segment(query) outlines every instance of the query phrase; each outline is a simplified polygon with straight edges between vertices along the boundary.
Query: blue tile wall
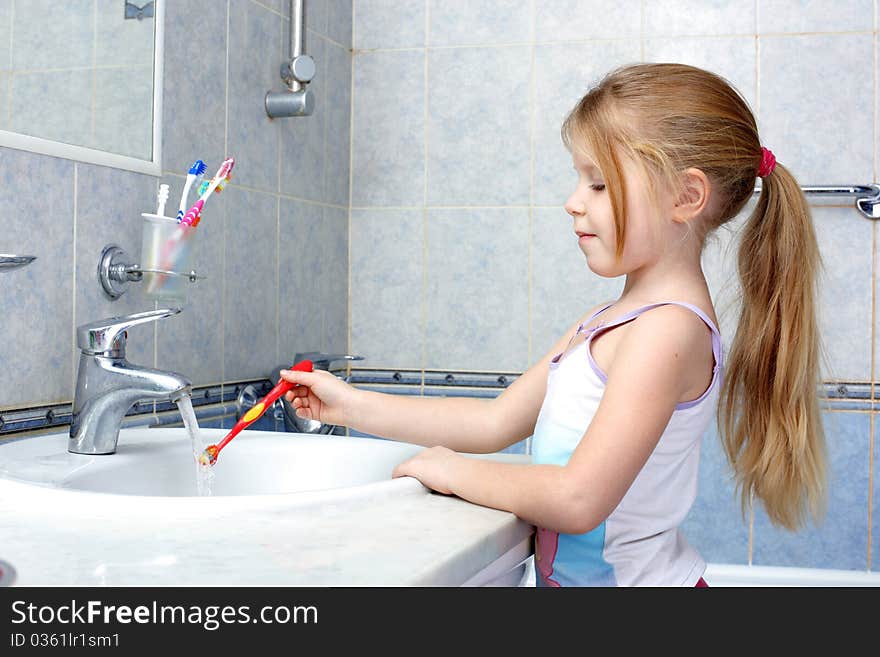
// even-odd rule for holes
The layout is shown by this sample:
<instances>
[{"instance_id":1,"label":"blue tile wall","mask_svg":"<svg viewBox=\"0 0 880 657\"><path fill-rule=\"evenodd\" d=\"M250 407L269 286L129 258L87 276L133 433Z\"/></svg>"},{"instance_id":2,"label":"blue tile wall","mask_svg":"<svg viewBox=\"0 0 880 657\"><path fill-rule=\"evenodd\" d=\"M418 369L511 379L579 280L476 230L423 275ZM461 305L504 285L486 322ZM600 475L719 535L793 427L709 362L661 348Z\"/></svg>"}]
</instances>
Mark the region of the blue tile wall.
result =
<instances>
[{"instance_id":1,"label":"blue tile wall","mask_svg":"<svg viewBox=\"0 0 880 657\"><path fill-rule=\"evenodd\" d=\"M212 174L227 153L237 157L232 182L221 195L208 201L193 253L192 267L206 278L191 286L183 312L158 324L131 329L127 354L132 362L181 372L198 385L229 383L264 375L294 348L346 350L348 332L348 222L350 165L352 0L308 3L306 50L317 62L314 116L269 120L263 107L265 92L284 88L278 70L286 54L289 19L287 0L177 0L165 3L162 174L157 177L0 147L0 253L35 254L38 258L30 267L0 276L0 333L19 337L0 346L0 366L17 375L0 377L0 410L72 401L76 365L75 326L86 321L156 308L137 282L116 302L104 297L95 274L102 246L117 242L135 262L140 256L141 211L153 211L159 183L170 184L173 213L188 169L196 157L205 160ZM15 14L17 43L27 46L29 31L28 2L18 2ZM8 44L12 28L10 3L0 3L0 43ZM70 113L44 108L45 119L63 126ZM310 220L316 224L319 239L310 242L300 230ZM5 101L9 75L0 73L0 97ZM0 70L9 64L10 48L0 48ZM71 28L70 21L52 22L65 35ZM65 62L79 54L65 47ZM119 62L127 61L128 53L116 50ZM316 273L300 259L323 267ZM65 42L59 35L47 47ZM113 30L99 21L97 30Z\"/></svg>"},{"instance_id":2,"label":"blue tile wall","mask_svg":"<svg viewBox=\"0 0 880 657\"><path fill-rule=\"evenodd\" d=\"M827 437L828 455L828 515L817 525L811 525L794 534L773 526L762 507L756 505L753 541L753 563L757 565L770 565L867 570L868 547L869 501L871 491L869 486L871 427L871 413L826 413L823 418Z\"/></svg>"}]
</instances>

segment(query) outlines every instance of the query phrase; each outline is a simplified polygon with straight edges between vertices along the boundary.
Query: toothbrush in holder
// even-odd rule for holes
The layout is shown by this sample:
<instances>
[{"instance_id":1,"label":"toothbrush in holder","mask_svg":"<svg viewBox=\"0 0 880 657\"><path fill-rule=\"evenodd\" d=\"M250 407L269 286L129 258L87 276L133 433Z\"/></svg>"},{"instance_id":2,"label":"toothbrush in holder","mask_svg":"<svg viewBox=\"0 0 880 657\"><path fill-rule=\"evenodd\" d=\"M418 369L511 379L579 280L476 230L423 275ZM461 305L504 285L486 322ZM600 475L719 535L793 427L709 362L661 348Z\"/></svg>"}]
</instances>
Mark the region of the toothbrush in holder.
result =
<instances>
[{"instance_id":1,"label":"toothbrush in holder","mask_svg":"<svg viewBox=\"0 0 880 657\"><path fill-rule=\"evenodd\" d=\"M228 157L223 162L208 186L194 205L190 208L181 221L181 223L190 225L194 227L197 226L200 220L200 216L206 201L215 190L227 181L231 179L231 172L235 162L234 157Z\"/></svg>"},{"instance_id":2,"label":"toothbrush in holder","mask_svg":"<svg viewBox=\"0 0 880 657\"><path fill-rule=\"evenodd\" d=\"M170 189L168 184L161 184L159 188L157 200L158 201L156 214L160 216L164 216L165 206L170 193Z\"/></svg>"},{"instance_id":3,"label":"toothbrush in holder","mask_svg":"<svg viewBox=\"0 0 880 657\"><path fill-rule=\"evenodd\" d=\"M181 223L185 214L187 198L192 185L199 182L207 168L205 162L199 159L193 163L188 172L184 188L181 197L177 217L177 222Z\"/></svg>"},{"instance_id":4,"label":"toothbrush in holder","mask_svg":"<svg viewBox=\"0 0 880 657\"><path fill-rule=\"evenodd\" d=\"M189 236L191 230L195 229L200 220L200 215L206 201L211 194L224 183L231 179L231 171L235 162L234 157L226 157L207 187L198 200L178 222L178 226L174 233L164 244L160 258L161 265L160 269L170 271L174 269L174 263L178 254ZM165 282L166 274L158 273L152 280L153 284L148 291L154 292Z\"/></svg>"}]
</instances>

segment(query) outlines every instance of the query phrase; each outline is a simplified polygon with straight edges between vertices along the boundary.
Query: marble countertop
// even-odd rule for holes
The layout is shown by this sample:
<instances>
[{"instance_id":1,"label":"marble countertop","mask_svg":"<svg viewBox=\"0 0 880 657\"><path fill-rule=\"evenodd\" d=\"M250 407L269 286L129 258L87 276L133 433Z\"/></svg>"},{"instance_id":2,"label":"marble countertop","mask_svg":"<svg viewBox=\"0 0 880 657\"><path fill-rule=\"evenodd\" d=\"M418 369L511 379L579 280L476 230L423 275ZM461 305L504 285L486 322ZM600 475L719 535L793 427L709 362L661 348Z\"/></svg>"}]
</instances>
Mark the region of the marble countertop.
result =
<instances>
[{"instance_id":1,"label":"marble countertop","mask_svg":"<svg viewBox=\"0 0 880 657\"><path fill-rule=\"evenodd\" d=\"M0 478L0 558L16 570L15 586L460 586L507 554L508 560L531 552L533 527L509 513L472 504L459 498L432 493L413 478L388 481L387 492L366 499L330 499L317 506L294 502L282 495L266 497L257 507L246 497L183 498L118 495L66 490ZM515 462L529 458L504 454L497 456Z\"/></svg>"}]
</instances>

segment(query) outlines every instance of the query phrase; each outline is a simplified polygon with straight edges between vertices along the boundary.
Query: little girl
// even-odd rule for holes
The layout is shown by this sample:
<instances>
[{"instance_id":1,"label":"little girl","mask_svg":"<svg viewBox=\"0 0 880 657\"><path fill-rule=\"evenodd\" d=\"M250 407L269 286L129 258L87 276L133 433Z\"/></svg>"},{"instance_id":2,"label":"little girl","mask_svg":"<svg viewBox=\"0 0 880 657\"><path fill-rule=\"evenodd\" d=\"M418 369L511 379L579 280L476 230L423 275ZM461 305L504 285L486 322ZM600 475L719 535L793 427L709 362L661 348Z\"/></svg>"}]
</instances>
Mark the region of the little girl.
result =
<instances>
[{"instance_id":1,"label":"little girl","mask_svg":"<svg viewBox=\"0 0 880 657\"><path fill-rule=\"evenodd\" d=\"M549 351L494 400L406 397L356 389L327 372L281 372L284 379L303 385L287 395L301 417L352 427L362 432L430 447L397 467L392 476L413 476L431 489L512 513L536 526L535 562L538 585L703 585L704 561L678 529L696 497L700 439L716 412L724 447L735 474L744 508L757 497L775 524L794 530L810 515L821 516L825 495L825 453L817 392L819 343L814 292L819 256L808 206L798 183L759 140L755 118L743 98L721 76L680 64L637 64L613 71L579 101L564 122L562 133L579 180L564 208L573 219L573 233L591 271L603 277L626 276L620 298L592 309L579 318ZM758 176L762 191L743 231L739 259L743 306L722 381L722 342L700 259L707 235L739 214L751 196ZM513 464L465 457L456 452L493 453L532 435L532 464Z\"/></svg>"}]
</instances>

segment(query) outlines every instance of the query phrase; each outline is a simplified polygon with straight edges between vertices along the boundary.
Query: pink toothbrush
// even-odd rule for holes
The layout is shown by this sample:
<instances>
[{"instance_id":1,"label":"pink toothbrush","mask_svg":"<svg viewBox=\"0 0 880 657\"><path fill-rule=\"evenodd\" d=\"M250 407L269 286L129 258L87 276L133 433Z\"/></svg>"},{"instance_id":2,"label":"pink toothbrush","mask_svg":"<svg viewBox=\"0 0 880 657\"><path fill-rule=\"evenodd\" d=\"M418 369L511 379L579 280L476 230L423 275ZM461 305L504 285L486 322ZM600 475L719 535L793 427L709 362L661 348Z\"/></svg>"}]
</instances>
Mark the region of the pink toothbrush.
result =
<instances>
[{"instance_id":1,"label":"pink toothbrush","mask_svg":"<svg viewBox=\"0 0 880 657\"><path fill-rule=\"evenodd\" d=\"M198 225L203 207L209 196L222 184L231 179L231 172L235 163L234 157L227 157L223 162L205 191L191 208L187 211L180 223L194 226Z\"/></svg>"}]
</instances>

